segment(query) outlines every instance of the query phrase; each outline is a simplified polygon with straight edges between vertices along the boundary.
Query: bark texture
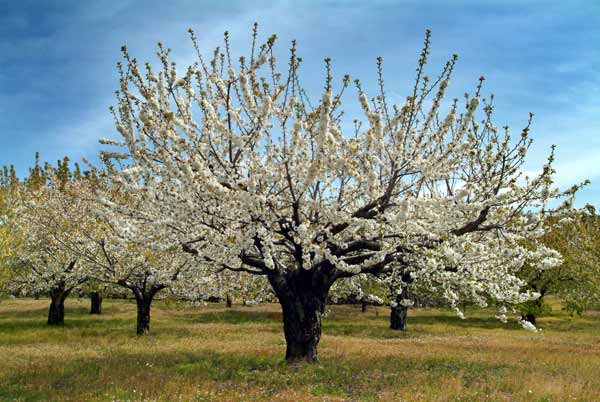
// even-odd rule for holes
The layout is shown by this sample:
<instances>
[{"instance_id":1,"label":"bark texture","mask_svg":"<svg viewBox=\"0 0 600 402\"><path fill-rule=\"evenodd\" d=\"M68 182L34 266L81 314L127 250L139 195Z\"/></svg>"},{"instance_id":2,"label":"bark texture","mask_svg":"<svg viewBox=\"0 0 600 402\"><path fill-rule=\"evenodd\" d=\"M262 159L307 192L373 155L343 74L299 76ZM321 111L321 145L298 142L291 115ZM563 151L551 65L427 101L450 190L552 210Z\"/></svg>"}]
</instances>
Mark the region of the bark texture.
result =
<instances>
[{"instance_id":1,"label":"bark texture","mask_svg":"<svg viewBox=\"0 0 600 402\"><path fill-rule=\"evenodd\" d=\"M150 330L150 319L151 305L154 298L158 292L166 287L165 285L151 285L147 284L147 277L145 280L134 283L123 280L116 282L120 285L131 290L135 297L137 308L136 333L139 336L148 335Z\"/></svg>"},{"instance_id":2,"label":"bark texture","mask_svg":"<svg viewBox=\"0 0 600 402\"><path fill-rule=\"evenodd\" d=\"M150 314L152 302L156 293L164 288L164 286L152 286L149 290L143 289L135 289L134 292L136 298L137 308L137 319L136 334L139 336L148 335L150 330Z\"/></svg>"},{"instance_id":3,"label":"bark texture","mask_svg":"<svg viewBox=\"0 0 600 402\"><path fill-rule=\"evenodd\" d=\"M314 363L318 361L317 347L321 337L322 328L321 323L322 315L325 310L327 297L332 281L328 276L318 271L301 270L283 274L279 273L269 275L269 280L278 298L281 305L283 316L284 331L286 342L286 352L285 359L289 362L305 362Z\"/></svg>"},{"instance_id":4,"label":"bark texture","mask_svg":"<svg viewBox=\"0 0 600 402\"><path fill-rule=\"evenodd\" d=\"M97 292L91 292L90 294L91 306L90 310L90 314L101 314L102 312L102 296Z\"/></svg>"},{"instance_id":5,"label":"bark texture","mask_svg":"<svg viewBox=\"0 0 600 402\"><path fill-rule=\"evenodd\" d=\"M47 325L64 325L64 302L70 293L70 289L66 289L64 283L61 283L55 288L50 292L51 302L49 309L48 316Z\"/></svg>"},{"instance_id":6,"label":"bark texture","mask_svg":"<svg viewBox=\"0 0 600 402\"><path fill-rule=\"evenodd\" d=\"M390 328L394 330L407 331L407 318L408 306L401 305L404 299L408 299L409 296L407 287L403 287L402 292L396 296L395 302L395 306L391 306L390 321Z\"/></svg>"},{"instance_id":7,"label":"bark texture","mask_svg":"<svg viewBox=\"0 0 600 402\"><path fill-rule=\"evenodd\" d=\"M137 317L136 334L140 336L148 335L150 330L150 313L152 298L144 297L136 297L137 309Z\"/></svg>"}]
</instances>

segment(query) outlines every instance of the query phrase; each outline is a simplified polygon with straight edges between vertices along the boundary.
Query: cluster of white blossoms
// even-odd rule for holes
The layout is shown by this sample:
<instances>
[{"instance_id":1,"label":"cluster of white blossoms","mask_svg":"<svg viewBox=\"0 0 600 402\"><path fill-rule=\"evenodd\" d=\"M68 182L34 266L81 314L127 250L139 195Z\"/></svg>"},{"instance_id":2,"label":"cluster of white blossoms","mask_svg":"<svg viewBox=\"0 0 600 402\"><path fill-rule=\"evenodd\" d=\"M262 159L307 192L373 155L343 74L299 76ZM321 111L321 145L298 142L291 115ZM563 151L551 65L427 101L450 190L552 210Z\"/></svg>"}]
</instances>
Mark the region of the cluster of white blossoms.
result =
<instances>
[{"instance_id":1,"label":"cluster of white blossoms","mask_svg":"<svg viewBox=\"0 0 600 402\"><path fill-rule=\"evenodd\" d=\"M384 305L384 299L380 296L381 292L377 285L381 282L376 278L367 276L366 274L360 274L335 282L330 291L330 298L333 303L345 302L370 304L377 305Z\"/></svg>"},{"instance_id":2,"label":"cluster of white blossoms","mask_svg":"<svg viewBox=\"0 0 600 402\"><path fill-rule=\"evenodd\" d=\"M521 319L520 318L519 322L523 328L524 329L528 331L536 333L542 330L537 328L531 322Z\"/></svg>"},{"instance_id":3,"label":"cluster of white blossoms","mask_svg":"<svg viewBox=\"0 0 600 402\"><path fill-rule=\"evenodd\" d=\"M23 244L14 263L22 265L23 269L18 270L13 282L14 288L29 293L51 293L54 289L61 288L69 291L89 280L122 286L137 292L153 288L166 288L177 282L179 276L198 266L190 263L190 258L179 251L166 248L151 248L131 241L114 230L112 222L97 200L101 197L105 199L116 198L133 206L136 197L129 197L114 186L110 188L99 178L91 177L74 180L60 180L52 169L48 169L46 183L35 190L24 190L12 224L23 234ZM123 230L137 236L139 227L131 225Z\"/></svg>"},{"instance_id":4,"label":"cluster of white blossoms","mask_svg":"<svg viewBox=\"0 0 600 402\"><path fill-rule=\"evenodd\" d=\"M15 273L9 285L13 292L29 295L37 295L56 292L69 292L84 282L87 277L82 265L78 263L77 258L63 246L64 236L71 238L78 229L80 224L85 217L76 200L68 207L74 212L69 219L63 219L60 212L64 206L63 189L62 183L55 178L46 185L36 188L28 189L23 186L18 190L18 195L14 200L16 207L12 218L9 222L14 237L19 239L20 245L10 262L13 267Z\"/></svg>"},{"instance_id":5,"label":"cluster of white blossoms","mask_svg":"<svg viewBox=\"0 0 600 402\"><path fill-rule=\"evenodd\" d=\"M349 133L342 107L351 89L347 76L335 91L328 59L324 93L314 104L304 90L298 73L301 62L293 45L286 70L278 72L273 51L274 37L261 46L253 46L252 53L235 64L231 59L228 41L208 62L198 53L198 61L181 72L169 60L169 50L159 47L160 70L156 71L149 63L142 68L124 49L125 64L120 66L121 83L114 115L121 139L103 142L119 146L102 154L112 181L137 200L134 205L118 200L101 200L117 230L136 244L160 243L166 250L175 246L195 255L202 264L214 271L232 270L267 276L274 287L296 280L304 270L327 291L336 280L362 274L384 275L396 269L431 287L456 307L464 297L485 306L491 297L501 305L519 303L536 295L521 291L523 282L515 275L526 262L539 261L544 266L556 265L561 260L535 240L545 233L544 220L528 218L528 212L543 213L550 200L574 194L576 187L563 194L552 187L552 152L538 177L525 177L522 169L530 146L529 123L516 140L493 123L493 97L482 97L482 77L474 94L465 98L464 109L456 98L444 106L455 58L433 80L424 76L429 41L420 59L414 90L401 105L391 105L385 95L380 65L380 91L371 98L357 80L355 97L365 117Z\"/></svg>"}]
</instances>

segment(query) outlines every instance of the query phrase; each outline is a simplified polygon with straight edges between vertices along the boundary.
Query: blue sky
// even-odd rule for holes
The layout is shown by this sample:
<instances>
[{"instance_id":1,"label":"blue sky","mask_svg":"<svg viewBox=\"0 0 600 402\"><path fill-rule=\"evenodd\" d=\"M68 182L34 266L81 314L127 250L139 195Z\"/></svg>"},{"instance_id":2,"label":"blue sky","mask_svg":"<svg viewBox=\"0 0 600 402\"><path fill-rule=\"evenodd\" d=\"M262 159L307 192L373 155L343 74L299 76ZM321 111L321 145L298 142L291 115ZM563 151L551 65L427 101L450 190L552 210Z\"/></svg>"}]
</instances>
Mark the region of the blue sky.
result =
<instances>
[{"instance_id":1,"label":"blue sky","mask_svg":"<svg viewBox=\"0 0 600 402\"><path fill-rule=\"evenodd\" d=\"M19 174L25 174L35 152L40 150L43 160L53 161L67 154L75 161L84 157L94 159L98 149L97 138L114 136L114 127L107 107L114 104L114 90L118 87L115 64L120 58L119 46L126 44L133 55L142 61L153 60L156 42L161 41L173 49L173 57L181 67L194 59L186 30L194 27L207 54L218 43L226 29L231 33L234 51L238 55L247 50L252 23L257 21L264 36L276 32L283 50L292 39L297 39L301 56L305 59L304 80L309 87L317 88L322 85L324 56L332 57L334 73L340 78L345 72L367 84L367 90L375 84L375 57L384 56L387 91L398 99L407 95L426 27L432 30L432 67L440 67L451 54L458 53L460 58L451 87L454 97L472 90L480 75L486 75L486 93L493 92L496 97L496 117L498 125L508 124L516 134L520 131L530 111L536 114L532 134L536 140L527 169L535 170L541 166L551 144L557 144L557 184L562 187L589 178L593 183L578 196L578 205L588 202L600 205L600 35L600 1L438 1L228 1L172 0L168 1L98 0L0 0L0 165L14 163Z\"/></svg>"}]
</instances>

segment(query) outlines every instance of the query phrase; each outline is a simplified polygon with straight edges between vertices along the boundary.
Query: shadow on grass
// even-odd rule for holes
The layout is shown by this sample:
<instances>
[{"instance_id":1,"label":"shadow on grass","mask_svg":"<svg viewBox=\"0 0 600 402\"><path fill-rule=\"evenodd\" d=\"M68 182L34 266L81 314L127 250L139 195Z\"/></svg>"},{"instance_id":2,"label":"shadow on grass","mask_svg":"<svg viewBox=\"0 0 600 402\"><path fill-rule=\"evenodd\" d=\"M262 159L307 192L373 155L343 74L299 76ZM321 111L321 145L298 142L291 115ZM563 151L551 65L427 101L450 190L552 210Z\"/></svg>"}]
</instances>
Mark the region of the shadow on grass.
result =
<instances>
[{"instance_id":1,"label":"shadow on grass","mask_svg":"<svg viewBox=\"0 0 600 402\"><path fill-rule=\"evenodd\" d=\"M64 343L64 336L83 336L87 337L128 334L135 335L135 310L112 305L108 308L104 308L103 315L90 315L87 306L67 304L65 308L65 321L63 325L55 326L47 325L48 306L24 308L17 311L9 310L0 312L0 338L7 344L25 344L35 342ZM125 315L120 313L125 311Z\"/></svg>"},{"instance_id":2,"label":"shadow on grass","mask_svg":"<svg viewBox=\"0 0 600 402\"><path fill-rule=\"evenodd\" d=\"M43 307L21 308L17 311L12 310L4 311L0 314L0 318L18 318L37 317L47 315L50 303L49 300L47 304Z\"/></svg>"},{"instance_id":3,"label":"shadow on grass","mask_svg":"<svg viewBox=\"0 0 600 402\"><path fill-rule=\"evenodd\" d=\"M6 343L30 343L32 339L27 332L34 331L36 336L45 342L53 339L46 334L60 332L65 334L69 332L77 335L94 336L94 335L105 336L116 333L120 334L130 332L135 336L135 316L130 319L122 318L98 319L80 319L66 316L64 325L54 326L48 326L45 317L16 320L0 320L0 338L5 338ZM13 337L10 342L6 338L9 336ZM23 332L25 336L16 336Z\"/></svg>"},{"instance_id":4,"label":"shadow on grass","mask_svg":"<svg viewBox=\"0 0 600 402\"><path fill-rule=\"evenodd\" d=\"M45 360L0 380L0 400L15 398L29 400L62 400L120 399L138 400L141 392L147 398L164 398L164 384L196 384L200 388L210 389L215 384L225 392L237 392L244 389L261 389L261 395L269 397L286 390L304 390L307 386L314 396L326 395L347 398L374 398L379 387L392 389L413 376L423 376L432 381L450 376L458 379L467 385L473 385L502 375L509 366L477 361L473 362L442 358L428 359L377 357L346 358L338 359L324 358L320 365L288 365L276 354L259 355L259 349L248 353L227 353L208 351L185 351L129 353L120 351L106 351L101 357L62 361L59 356ZM372 382L376 377L378 387L373 387Z\"/></svg>"},{"instance_id":5,"label":"shadow on grass","mask_svg":"<svg viewBox=\"0 0 600 402\"><path fill-rule=\"evenodd\" d=\"M3 310L0 314L0 319L5 318L15 318L19 319L33 317L47 317L48 311L50 304L50 299L46 302L40 301L40 303L34 306L26 307L21 306L18 310ZM70 316L90 316L90 305L83 305L75 300L75 305L69 299L65 304L65 317ZM103 313L99 316L104 316L124 312L135 309L135 303L130 303L131 307L126 304L104 303L102 309Z\"/></svg>"},{"instance_id":6,"label":"shadow on grass","mask_svg":"<svg viewBox=\"0 0 600 402\"><path fill-rule=\"evenodd\" d=\"M442 325L465 328L472 327L487 329L517 329L522 328L515 322L503 323L495 317L486 317L468 316L463 320L456 316L440 315L429 315L425 316L419 316L409 317L409 323L413 323L415 325Z\"/></svg>"},{"instance_id":7,"label":"shadow on grass","mask_svg":"<svg viewBox=\"0 0 600 402\"><path fill-rule=\"evenodd\" d=\"M466 331L472 329L522 331L520 326L514 319L505 324L491 316L484 316L480 310L462 320L451 313L435 310L415 310L416 315L409 315L407 332L389 330L387 309L379 309L377 315L372 312L364 314L357 309L335 306L323 321L323 335L360 337L375 339L401 339L418 337L428 333L445 333L457 330ZM261 325L260 331L282 333L282 312L249 308L238 308L213 311L200 309L191 311L180 310L174 311L159 304L153 311L151 335L157 334L180 337L185 336L202 336L202 332L184 324L223 324L244 326L249 325ZM91 336L112 333L133 335L135 323L135 306L133 302L127 303L107 303L101 316L90 316L87 305L66 305L66 310L64 330ZM22 340L15 336L21 331L45 331L54 327L46 326L47 307L34 306L15 311L3 311L0 315L0 337L10 335L12 343L24 343L31 340L31 336L24 336ZM546 330L559 331L580 331L591 332L600 330L600 321L586 318L560 316L540 319L540 326Z\"/></svg>"},{"instance_id":8,"label":"shadow on grass","mask_svg":"<svg viewBox=\"0 0 600 402\"><path fill-rule=\"evenodd\" d=\"M257 324L278 323L282 323L282 314L278 312L262 311L257 311L249 310L245 311L235 310L225 310L227 311L203 312L199 312L195 314L186 314L183 316L194 323L213 323L236 324Z\"/></svg>"},{"instance_id":9,"label":"shadow on grass","mask_svg":"<svg viewBox=\"0 0 600 402\"><path fill-rule=\"evenodd\" d=\"M388 339L399 339L413 337L428 333L443 332L451 332L454 330L466 330L473 328L495 330L522 330L520 325L515 321L503 323L494 317L470 317L464 320L457 317L445 315L430 315L426 316L409 316L408 321L408 331L404 332L389 329L389 317L381 316L371 319L351 320L346 317L336 317L337 319L328 319L323 321L323 333L328 335L362 337Z\"/></svg>"},{"instance_id":10,"label":"shadow on grass","mask_svg":"<svg viewBox=\"0 0 600 402\"><path fill-rule=\"evenodd\" d=\"M55 338L56 333L75 336L81 335L86 337L114 335L135 336L135 325L136 321L135 304L131 306L121 305L105 308L102 315L90 315L86 307L66 306L65 311L65 324L58 326L48 326L46 322L48 309L39 307L0 313L0 338L11 344L23 344L30 343L32 338L39 338L52 343L61 343L61 338ZM281 324L281 313L262 311L239 311L235 310L204 312L191 312L170 314L174 312L163 306L153 308L150 337L157 335L172 337L182 337L191 336L210 337L210 333L200 332L188 324L221 324L242 325L253 324L265 326L265 330L269 331L269 324ZM277 327L277 332L281 331L281 327ZM25 336L18 336L21 332Z\"/></svg>"}]
</instances>

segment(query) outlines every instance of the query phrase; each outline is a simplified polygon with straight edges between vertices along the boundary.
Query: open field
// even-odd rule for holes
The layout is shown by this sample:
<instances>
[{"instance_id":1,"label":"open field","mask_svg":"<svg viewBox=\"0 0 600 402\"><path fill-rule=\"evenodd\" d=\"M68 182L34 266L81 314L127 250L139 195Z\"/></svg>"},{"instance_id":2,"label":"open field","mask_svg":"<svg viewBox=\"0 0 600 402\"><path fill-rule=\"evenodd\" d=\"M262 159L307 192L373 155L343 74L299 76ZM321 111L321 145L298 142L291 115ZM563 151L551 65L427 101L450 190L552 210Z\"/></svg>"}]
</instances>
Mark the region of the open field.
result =
<instances>
[{"instance_id":1,"label":"open field","mask_svg":"<svg viewBox=\"0 0 600 402\"><path fill-rule=\"evenodd\" d=\"M45 325L47 300L9 300L0 302L0 400L38 401L43 400L94 401L98 400L165 401L235 401L239 400L302 401L382 400L387 401L600 401L600 313L587 313L581 318L572 318L555 310L554 316L540 319L541 334L532 334L521 329L515 324L503 324L494 319L492 312L468 312L469 319L462 321L446 310L424 309L411 311L408 334L393 332L387 328L387 307L371 308L364 314L353 306L334 306L324 322L324 335L320 344L320 364L311 366L289 366L282 361L285 348L279 305L225 308L220 306L194 307L156 302L153 311L150 337L135 337L135 304L129 301L105 301L103 316L89 316L87 299L69 299L66 305L65 327L52 329Z\"/></svg>"}]
</instances>

